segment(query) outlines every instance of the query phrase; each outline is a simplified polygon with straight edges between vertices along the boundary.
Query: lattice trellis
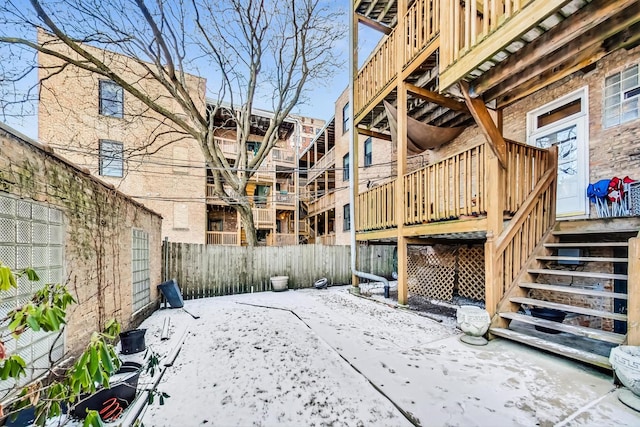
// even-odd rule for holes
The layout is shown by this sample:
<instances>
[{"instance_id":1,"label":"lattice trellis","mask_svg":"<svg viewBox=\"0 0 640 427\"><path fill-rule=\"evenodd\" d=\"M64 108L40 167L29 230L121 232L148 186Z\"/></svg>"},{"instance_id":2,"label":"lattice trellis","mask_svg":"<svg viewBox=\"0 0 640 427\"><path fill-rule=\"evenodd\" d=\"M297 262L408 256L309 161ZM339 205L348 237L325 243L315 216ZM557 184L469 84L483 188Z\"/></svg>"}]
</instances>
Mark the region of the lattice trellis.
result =
<instances>
[{"instance_id":1,"label":"lattice trellis","mask_svg":"<svg viewBox=\"0 0 640 427\"><path fill-rule=\"evenodd\" d=\"M421 247L409 246L408 253L408 290L414 294L445 301L451 301L453 298L453 293L455 285L456 253L456 247L441 245L425 246Z\"/></svg>"},{"instance_id":2,"label":"lattice trellis","mask_svg":"<svg viewBox=\"0 0 640 427\"><path fill-rule=\"evenodd\" d=\"M485 269L484 248L481 244L477 246L463 246L458 249L458 294L463 297L484 301L485 297Z\"/></svg>"},{"instance_id":3,"label":"lattice trellis","mask_svg":"<svg viewBox=\"0 0 640 427\"><path fill-rule=\"evenodd\" d=\"M452 301L454 294L464 297L482 301L485 297L484 260L484 245L473 246L461 245L436 245L432 246L408 246L408 291L417 295L444 301Z\"/></svg>"}]
</instances>

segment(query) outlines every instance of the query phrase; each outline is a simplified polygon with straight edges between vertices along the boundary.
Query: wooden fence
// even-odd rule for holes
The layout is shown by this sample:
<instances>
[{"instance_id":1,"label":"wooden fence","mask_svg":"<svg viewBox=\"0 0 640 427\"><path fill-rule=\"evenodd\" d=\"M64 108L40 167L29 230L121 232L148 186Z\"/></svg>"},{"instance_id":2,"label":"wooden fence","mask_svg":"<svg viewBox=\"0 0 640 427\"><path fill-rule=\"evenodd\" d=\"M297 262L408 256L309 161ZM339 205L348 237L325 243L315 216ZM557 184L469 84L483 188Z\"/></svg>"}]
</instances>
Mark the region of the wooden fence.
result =
<instances>
[{"instance_id":1,"label":"wooden fence","mask_svg":"<svg viewBox=\"0 0 640 427\"><path fill-rule=\"evenodd\" d=\"M258 247L224 246L163 242L163 277L176 279L185 299L192 299L271 290L270 276L289 275L289 289L311 288L317 279L326 277L330 284L346 284L351 282L350 257L350 246L305 245L276 247ZM393 270L393 256L394 246L359 246L358 270L389 277Z\"/></svg>"}]
</instances>

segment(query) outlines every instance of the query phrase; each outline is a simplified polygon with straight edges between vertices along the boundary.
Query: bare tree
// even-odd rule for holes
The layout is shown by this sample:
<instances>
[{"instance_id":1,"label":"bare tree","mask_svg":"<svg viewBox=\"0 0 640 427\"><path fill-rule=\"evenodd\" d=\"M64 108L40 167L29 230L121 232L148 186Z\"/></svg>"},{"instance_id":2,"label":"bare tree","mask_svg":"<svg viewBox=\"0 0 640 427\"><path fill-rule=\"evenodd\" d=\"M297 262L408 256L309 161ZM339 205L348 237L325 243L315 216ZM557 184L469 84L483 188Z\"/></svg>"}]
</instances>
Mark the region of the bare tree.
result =
<instances>
[{"instance_id":1,"label":"bare tree","mask_svg":"<svg viewBox=\"0 0 640 427\"><path fill-rule=\"evenodd\" d=\"M298 103L304 100L309 85L327 78L342 64L335 57L336 42L345 31L339 24L338 9L327 0L228 0L220 1L196 0L29 0L29 8L20 0L0 0L0 47L22 56L31 51L57 58L60 71L66 67L76 67L113 81L141 102L180 138L190 137L198 142L211 172L216 194L238 211L249 245L255 245L257 240L251 207L246 192L248 182L275 145L287 117ZM248 137L256 127L251 114L255 103L269 103L274 116L260 129L262 143L252 156L247 153ZM212 102L195 99L188 72L218 76L217 81L208 81ZM222 129L235 131L238 150L235 160L228 161L214 139ZM10 69L5 62L1 67L0 86L17 93L15 84L29 72L29 68L20 70ZM136 64L123 73L121 65L99 52L115 52L131 58ZM4 95L0 106L3 110L16 100ZM159 92L150 93L142 82L152 81ZM167 98L177 108L167 108ZM36 29L40 29L40 37L35 37ZM58 71L48 69L48 76ZM27 67L35 67L35 60Z\"/></svg>"}]
</instances>

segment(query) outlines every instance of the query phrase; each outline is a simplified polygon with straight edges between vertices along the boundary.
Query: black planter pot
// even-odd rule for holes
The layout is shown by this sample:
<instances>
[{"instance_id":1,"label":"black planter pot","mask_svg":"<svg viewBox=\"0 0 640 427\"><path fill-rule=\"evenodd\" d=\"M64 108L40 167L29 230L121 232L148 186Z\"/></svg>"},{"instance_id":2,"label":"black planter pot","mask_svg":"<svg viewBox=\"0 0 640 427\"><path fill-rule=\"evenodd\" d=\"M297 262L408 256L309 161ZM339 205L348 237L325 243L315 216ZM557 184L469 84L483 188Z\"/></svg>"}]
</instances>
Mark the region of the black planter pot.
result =
<instances>
[{"instance_id":1,"label":"black planter pot","mask_svg":"<svg viewBox=\"0 0 640 427\"><path fill-rule=\"evenodd\" d=\"M530 310L532 316L534 317L561 323L563 322L566 316L566 312L549 308L535 307ZM556 334L560 333L560 331L536 325L535 329L542 332L552 334Z\"/></svg>"},{"instance_id":2,"label":"black planter pot","mask_svg":"<svg viewBox=\"0 0 640 427\"><path fill-rule=\"evenodd\" d=\"M102 388L92 395L88 396L81 396L80 402L73 408L73 415L79 418L85 418L88 410L94 410L98 411L104 421L117 418L116 414L118 415L132 403L135 397L137 389L138 381L142 365L134 362L124 362L116 373L111 376L110 388L106 389Z\"/></svg>"},{"instance_id":3,"label":"black planter pot","mask_svg":"<svg viewBox=\"0 0 640 427\"><path fill-rule=\"evenodd\" d=\"M127 331L119 334L121 341L121 354L125 355L137 353L146 350L144 334L145 335L147 329L136 329L134 330Z\"/></svg>"}]
</instances>

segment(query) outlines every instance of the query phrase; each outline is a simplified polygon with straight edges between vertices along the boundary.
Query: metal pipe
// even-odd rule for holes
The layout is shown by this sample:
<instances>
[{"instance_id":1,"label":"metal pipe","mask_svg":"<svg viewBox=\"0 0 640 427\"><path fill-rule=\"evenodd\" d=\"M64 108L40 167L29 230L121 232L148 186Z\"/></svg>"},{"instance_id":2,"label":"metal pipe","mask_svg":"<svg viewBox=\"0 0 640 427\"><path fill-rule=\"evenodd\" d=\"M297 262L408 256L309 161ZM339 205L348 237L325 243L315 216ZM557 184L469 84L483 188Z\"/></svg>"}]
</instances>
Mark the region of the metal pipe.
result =
<instances>
[{"instance_id":1,"label":"metal pipe","mask_svg":"<svg viewBox=\"0 0 640 427\"><path fill-rule=\"evenodd\" d=\"M351 268L352 274L358 277L384 283L384 294L385 298L389 298L389 283L386 278L357 270L356 263L357 248L356 244L355 209L355 193L357 189L355 181L355 171L357 159L353 158L353 155L358 134L354 126L354 83L357 55L357 47L355 43L355 28L354 26L355 2L350 2L349 29L349 44L351 51L349 55L349 127L350 131L349 146L349 181L350 203L349 208L350 216Z\"/></svg>"}]
</instances>

